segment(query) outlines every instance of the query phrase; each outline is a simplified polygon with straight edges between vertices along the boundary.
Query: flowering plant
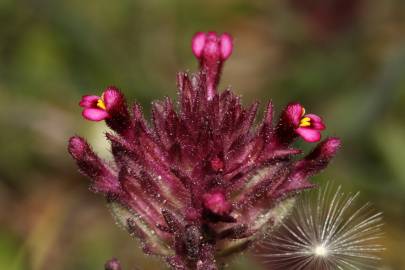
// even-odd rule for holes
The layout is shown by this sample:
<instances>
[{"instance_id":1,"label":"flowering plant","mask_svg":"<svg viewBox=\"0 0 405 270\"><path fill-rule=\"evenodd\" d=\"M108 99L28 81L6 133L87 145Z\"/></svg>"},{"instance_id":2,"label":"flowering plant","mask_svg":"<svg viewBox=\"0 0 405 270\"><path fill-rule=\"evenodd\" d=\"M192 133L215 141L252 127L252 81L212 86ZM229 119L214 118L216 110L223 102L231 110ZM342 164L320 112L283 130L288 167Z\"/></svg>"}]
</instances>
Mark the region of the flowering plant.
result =
<instances>
[{"instance_id":1,"label":"flowering plant","mask_svg":"<svg viewBox=\"0 0 405 270\"><path fill-rule=\"evenodd\" d=\"M326 167L340 146L339 138L328 138L318 144L313 151L302 158L298 156L302 151L291 146L298 137L310 143L319 142L325 126L322 119L314 114L306 114L304 107L298 103L291 103L284 109L278 122L274 126L272 102L267 103L263 121L256 125L257 102L247 108L241 105L240 98L228 89L219 94L217 90L223 65L232 53L233 43L230 34L196 33L192 41L192 50L200 64L200 71L194 74L180 72L177 77L179 93L177 104L168 98L153 102L151 125L145 120L140 105L136 103L129 109L122 93L116 87L109 87L99 96L84 96L79 105L83 107L83 117L92 121L104 120L114 133L106 133L114 159L113 166L98 158L84 138L76 136L70 139L68 149L82 173L91 179L91 190L105 196L117 221L132 234L142 241L144 252L162 257L172 269L217 269L227 257L242 251L253 245L281 221L293 205L295 195L300 191L314 187L308 179ZM116 260L106 265L107 269L120 269Z\"/></svg>"}]
</instances>

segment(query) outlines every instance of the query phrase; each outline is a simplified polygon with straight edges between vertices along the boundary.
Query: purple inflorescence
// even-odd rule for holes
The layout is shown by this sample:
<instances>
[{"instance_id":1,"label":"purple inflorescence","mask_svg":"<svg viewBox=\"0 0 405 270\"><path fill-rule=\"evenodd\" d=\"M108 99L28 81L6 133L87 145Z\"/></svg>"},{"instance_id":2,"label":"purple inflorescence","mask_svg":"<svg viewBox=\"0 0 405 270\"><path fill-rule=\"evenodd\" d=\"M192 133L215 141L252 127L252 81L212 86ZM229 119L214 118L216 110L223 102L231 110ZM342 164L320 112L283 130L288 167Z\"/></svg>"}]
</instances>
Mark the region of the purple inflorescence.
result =
<instances>
[{"instance_id":1,"label":"purple inflorescence","mask_svg":"<svg viewBox=\"0 0 405 270\"><path fill-rule=\"evenodd\" d=\"M308 178L326 167L341 145L338 138L328 138L318 144L312 152L300 159L301 150L292 148L291 144L301 136L305 141L316 142L320 140L321 132L325 127L321 118L313 114L307 114L300 104L292 103L287 106L277 123L273 126L273 107L270 101L267 105L263 120L256 125L257 102L247 108L241 105L239 97L229 90L218 93L217 88L224 61L230 57L233 47L231 35L209 33L196 33L192 43L192 49L200 64L200 72L193 74L180 72L177 77L179 90L178 105L169 98L153 102L151 125L146 121L139 104L135 104L129 109L122 93L115 87L108 87L101 96L84 96L80 104L84 108L83 115L86 119L94 121L104 120L114 132L107 135L115 161L113 167L102 161L83 138L76 136L70 139L68 149L82 173L91 179L91 190L105 195L117 221L131 233L142 241L145 252L163 257L172 269L216 269L223 258L246 249L282 219L292 197L299 191L313 187Z\"/></svg>"}]
</instances>

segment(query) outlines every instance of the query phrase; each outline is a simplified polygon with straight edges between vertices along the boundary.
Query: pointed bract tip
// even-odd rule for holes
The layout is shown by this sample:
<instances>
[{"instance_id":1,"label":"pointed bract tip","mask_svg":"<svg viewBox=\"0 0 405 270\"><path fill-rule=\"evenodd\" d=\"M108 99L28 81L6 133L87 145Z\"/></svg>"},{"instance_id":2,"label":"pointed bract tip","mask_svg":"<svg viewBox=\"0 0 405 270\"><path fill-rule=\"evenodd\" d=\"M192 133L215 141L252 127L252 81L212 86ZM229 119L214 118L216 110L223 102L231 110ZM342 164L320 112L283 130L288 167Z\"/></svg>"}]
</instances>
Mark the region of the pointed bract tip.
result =
<instances>
[{"instance_id":1,"label":"pointed bract tip","mask_svg":"<svg viewBox=\"0 0 405 270\"><path fill-rule=\"evenodd\" d=\"M86 152L89 147L85 140L82 138L78 136L74 136L69 139L68 148L68 152L76 159L80 159L84 156Z\"/></svg>"},{"instance_id":2,"label":"pointed bract tip","mask_svg":"<svg viewBox=\"0 0 405 270\"><path fill-rule=\"evenodd\" d=\"M315 160L322 161L322 163L329 162L336 154L341 147L341 141L339 138L335 137L330 137L328 138L327 138L317 145L317 146L310 154L309 153L305 159L306 160Z\"/></svg>"},{"instance_id":3,"label":"pointed bract tip","mask_svg":"<svg viewBox=\"0 0 405 270\"><path fill-rule=\"evenodd\" d=\"M320 146L320 150L323 156L327 158L332 158L337 152L341 147L341 141L339 138L335 137L329 137L331 138L327 138L324 142L322 142Z\"/></svg>"}]
</instances>

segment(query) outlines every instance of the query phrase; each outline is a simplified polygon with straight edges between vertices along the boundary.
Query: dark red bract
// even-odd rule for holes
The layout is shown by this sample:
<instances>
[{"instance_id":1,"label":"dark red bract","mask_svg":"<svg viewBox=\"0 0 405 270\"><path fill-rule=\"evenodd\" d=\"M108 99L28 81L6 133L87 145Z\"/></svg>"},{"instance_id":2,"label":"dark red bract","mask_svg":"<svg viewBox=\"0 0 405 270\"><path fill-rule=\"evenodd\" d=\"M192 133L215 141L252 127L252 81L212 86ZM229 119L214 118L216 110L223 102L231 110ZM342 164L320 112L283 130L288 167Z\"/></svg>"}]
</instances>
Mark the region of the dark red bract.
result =
<instances>
[{"instance_id":1,"label":"dark red bract","mask_svg":"<svg viewBox=\"0 0 405 270\"><path fill-rule=\"evenodd\" d=\"M164 257L172 269L216 269L223 258L245 249L261 238L268 229L281 220L287 208L291 206L291 198L299 191L314 186L307 180L311 176L325 168L340 146L339 138L329 138L322 142L308 155L302 159L293 158L302 152L289 146L298 137L296 123L291 122L288 117L283 117L273 126L273 108L271 102L267 104L264 119L256 125L257 102L247 108L241 105L239 97L229 90L218 94L217 87L223 63L232 53L232 41L229 35L199 34L193 40L193 50L201 64L201 71L195 74L178 73L179 105L168 98L153 103L151 125L144 118L139 104L133 104L130 114L123 96L116 88L108 88L116 92L112 111L106 108L109 118L105 119L114 132L107 134L116 165L110 167L97 156L82 137L70 138L69 151L77 163L82 173L92 179L91 190L105 195L118 222L142 241L145 252Z\"/></svg>"}]
</instances>

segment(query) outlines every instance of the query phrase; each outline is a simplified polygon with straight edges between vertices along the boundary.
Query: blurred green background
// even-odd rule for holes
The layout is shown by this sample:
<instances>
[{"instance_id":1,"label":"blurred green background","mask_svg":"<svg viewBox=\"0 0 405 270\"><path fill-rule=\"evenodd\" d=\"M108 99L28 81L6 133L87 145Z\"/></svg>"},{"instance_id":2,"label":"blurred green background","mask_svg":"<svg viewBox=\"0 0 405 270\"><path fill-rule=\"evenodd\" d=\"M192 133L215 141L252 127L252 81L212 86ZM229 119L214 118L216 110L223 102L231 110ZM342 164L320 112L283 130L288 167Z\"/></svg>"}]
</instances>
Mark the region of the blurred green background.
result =
<instances>
[{"instance_id":1,"label":"blurred green background","mask_svg":"<svg viewBox=\"0 0 405 270\"><path fill-rule=\"evenodd\" d=\"M102 198L89 192L86 178L80 176L66 150L67 139L74 134L85 135L101 155L108 156L108 148L104 140L104 124L83 121L78 103L81 96L87 93L100 93L104 87L112 84L121 88L129 100L139 100L149 115L150 102L165 95L176 96L175 74L180 70L194 70L198 67L190 49L190 40L194 32L212 30L231 33L235 39L234 54L225 66L221 88L231 85L236 92L242 95L246 104L256 100L272 99L278 111L289 101L300 101L310 110L324 117L328 126L327 134L342 137L344 146L338 157L318 179L342 184L346 190L361 191L363 200L372 202L375 208L384 212L386 235L384 241L386 248L381 269L405 269L405 114L405 2L401 0L370 1L362 0L266 0L260 1L238 0L173 1L41 0L0 0L0 269L18 270L23 269L102 269L106 259L116 256L122 261L125 269L165 269L160 262L141 253L137 243L115 225ZM233 264L230 269L257 269L248 258Z\"/></svg>"}]
</instances>

